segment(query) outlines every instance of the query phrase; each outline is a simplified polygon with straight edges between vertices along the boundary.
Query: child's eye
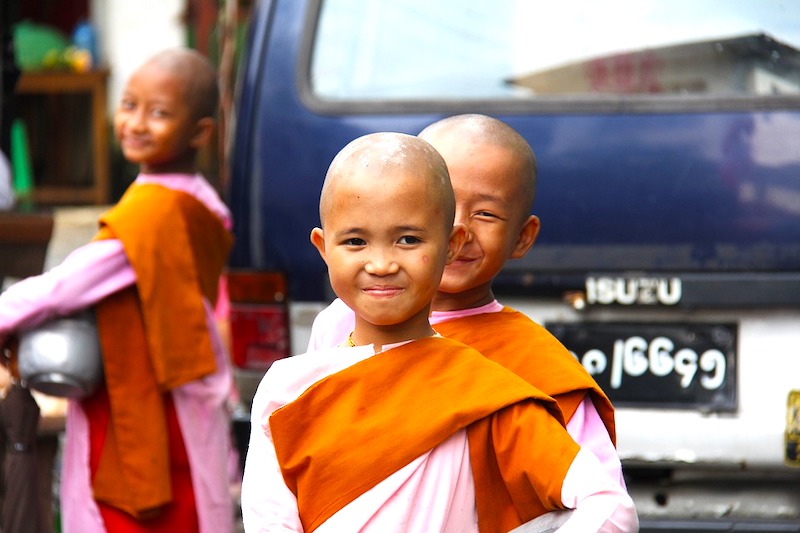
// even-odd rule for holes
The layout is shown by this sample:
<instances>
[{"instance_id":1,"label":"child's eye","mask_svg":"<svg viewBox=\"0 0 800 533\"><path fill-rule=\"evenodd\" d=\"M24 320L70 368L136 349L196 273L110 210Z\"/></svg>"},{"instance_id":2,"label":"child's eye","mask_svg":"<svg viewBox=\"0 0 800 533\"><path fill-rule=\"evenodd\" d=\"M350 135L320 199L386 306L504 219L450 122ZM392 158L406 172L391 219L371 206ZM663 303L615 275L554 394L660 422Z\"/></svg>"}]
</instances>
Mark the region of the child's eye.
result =
<instances>
[{"instance_id":1,"label":"child's eye","mask_svg":"<svg viewBox=\"0 0 800 533\"><path fill-rule=\"evenodd\" d=\"M157 118L164 118L168 116L169 114L165 109L159 108L153 108L151 112L152 116L156 117Z\"/></svg>"},{"instance_id":2,"label":"child's eye","mask_svg":"<svg viewBox=\"0 0 800 533\"><path fill-rule=\"evenodd\" d=\"M494 214L488 211L479 211L475 213L475 216L479 217L488 218L498 218Z\"/></svg>"},{"instance_id":3,"label":"child's eye","mask_svg":"<svg viewBox=\"0 0 800 533\"><path fill-rule=\"evenodd\" d=\"M126 99L122 99L124 100L121 100L119 105L120 109L124 110L129 111L135 108L135 104L133 101Z\"/></svg>"},{"instance_id":4,"label":"child's eye","mask_svg":"<svg viewBox=\"0 0 800 533\"><path fill-rule=\"evenodd\" d=\"M408 235L401 237L398 242L401 244L408 245L418 244L418 243L422 242L422 240L415 236Z\"/></svg>"},{"instance_id":5,"label":"child's eye","mask_svg":"<svg viewBox=\"0 0 800 533\"><path fill-rule=\"evenodd\" d=\"M342 244L348 246L364 246L366 243L363 239L359 238L351 238L344 240Z\"/></svg>"}]
</instances>

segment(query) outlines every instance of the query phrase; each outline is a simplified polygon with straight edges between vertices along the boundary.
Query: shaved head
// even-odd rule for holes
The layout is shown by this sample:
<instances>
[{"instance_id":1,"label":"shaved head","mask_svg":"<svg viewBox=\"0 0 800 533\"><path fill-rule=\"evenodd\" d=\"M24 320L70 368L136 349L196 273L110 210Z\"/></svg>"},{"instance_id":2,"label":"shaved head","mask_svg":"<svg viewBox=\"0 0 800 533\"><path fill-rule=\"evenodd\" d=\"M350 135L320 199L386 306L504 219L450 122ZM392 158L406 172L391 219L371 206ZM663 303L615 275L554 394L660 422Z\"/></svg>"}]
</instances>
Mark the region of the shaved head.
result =
<instances>
[{"instance_id":1,"label":"shaved head","mask_svg":"<svg viewBox=\"0 0 800 533\"><path fill-rule=\"evenodd\" d=\"M446 228L449 233L452 228L455 211L455 198L444 159L428 142L418 137L400 133L383 132L364 135L352 141L339 152L330 165L324 181L320 199L320 218L324 228L325 220L329 212L333 197L340 188L351 183L355 180L388 180L401 174L414 176L414 178L424 182L429 195L444 214Z\"/></svg>"},{"instance_id":2,"label":"shaved head","mask_svg":"<svg viewBox=\"0 0 800 533\"><path fill-rule=\"evenodd\" d=\"M491 145L511 152L520 169L519 175L522 199L525 212L529 212L534 203L536 187L537 163L535 155L529 144L520 134L507 124L495 118L479 114L466 114L448 117L433 123L425 128L419 133L419 137L426 140L435 147L439 149L439 140L456 138L465 143L471 143L477 145Z\"/></svg>"},{"instance_id":3,"label":"shaved head","mask_svg":"<svg viewBox=\"0 0 800 533\"><path fill-rule=\"evenodd\" d=\"M205 56L196 50L185 48L171 48L158 53L151 57L143 63L140 69L157 68L167 71L181 80L186 92L185 96L193 112L194 118L212 117L216 115L219 102L219 93L216 72L213 66Z\"/></svg>"}]
</instances>

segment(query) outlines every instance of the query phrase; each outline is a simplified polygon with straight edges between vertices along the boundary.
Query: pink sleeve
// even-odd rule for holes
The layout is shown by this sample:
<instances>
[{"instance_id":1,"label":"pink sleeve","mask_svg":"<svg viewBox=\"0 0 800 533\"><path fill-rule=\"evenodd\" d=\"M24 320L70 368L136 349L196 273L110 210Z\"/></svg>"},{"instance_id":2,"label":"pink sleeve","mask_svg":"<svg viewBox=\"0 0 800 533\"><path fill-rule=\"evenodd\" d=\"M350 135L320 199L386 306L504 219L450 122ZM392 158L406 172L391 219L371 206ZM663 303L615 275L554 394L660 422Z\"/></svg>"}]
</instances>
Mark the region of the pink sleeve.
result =
<instances>
[{"instance_id":1,"label":"pink sleeve","mask_svg":"<svg viewBox=\"0 0 800 533\"><path fill-rule=\"evenodd\" d=\"M625 533L639 531L638 516L633 501L626 491L613 480L602 473L603 467L591 452L581 448L573 461L562 484L562 501L567 508L574 510L567 521L557 530L563 533L581 533L589 531L612 533Z\"/></svg>"},{"instance_id":2,"label":"pink sleeve","mask_svg":"<svg viewBox=\"0 0 800 533\"><path fill-rule=\"evenodd\" d=\"M296 497L287 486L282 475L269 428L269 417L274 408L274 403L270 398L271 388L268 384L272 376L267 374L261 381L254 397L251 412L251 430L241 488L241 507L244 526L247 531L260 531L302 532L303 528L300 518Z\"/></svg>"},{"instance_id":3,"label":"pink sleeve","mask_svg":"<svg viewBox=\"0 0 800 533\"><path fill-rule=\"evenodd\" d=\"M590 397L587 395L567 425L567 430L572 437L581 447L589 450L598 458L604 469L615 479L619 479L621 488L626 488L623 476L621 463L616 449L611 441L610 437Z\"/></svg>"},{"instance_id":4,"label":"pink sleeve","mask_svg":"<svg viewBox=\"0 0 800 533\"><path fill-rule=\"evenodd\" d=\"M214 307L214 315L217 320L224 320L229 318L230 310L230 300L228 290L228 285L227 276L223 274L219 279L217 301Z\"/></svg>"},{"instance_id":5,"label":"pink sleeve","mask_svg":"<svg viewBox=\"0 0 800 533\"><path fill-rule=\"evenodd\" d=\"M13 285L0 295L0 337L20 329L28 329L57 316L68 315L93 305L107 296L135 283L136 276L126 257L120 241L112 239L92 242L75 250L60 264L44 274L27 278Z\"/></svg>"}]
</instances>

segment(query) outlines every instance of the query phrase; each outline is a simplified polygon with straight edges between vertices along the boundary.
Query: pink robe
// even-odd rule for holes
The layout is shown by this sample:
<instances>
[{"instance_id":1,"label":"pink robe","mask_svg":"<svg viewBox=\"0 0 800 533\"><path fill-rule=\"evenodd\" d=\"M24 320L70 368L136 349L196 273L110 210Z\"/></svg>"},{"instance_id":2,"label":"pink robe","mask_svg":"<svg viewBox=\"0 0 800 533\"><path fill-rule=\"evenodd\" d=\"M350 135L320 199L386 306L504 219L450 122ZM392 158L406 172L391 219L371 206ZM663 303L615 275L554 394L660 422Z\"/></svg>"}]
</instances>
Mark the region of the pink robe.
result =
<instances>
[{"instance_id":1,"label":"pink robe","mask_svg":"<svg viewBox=\"0 0 800 533\"><path fill-rule=\"evenodd\" d=\"M466 430L459 430L444 442L418 457L336 512L315 530L320 533L347 531L402 531L408 533L436 531L465 533L478 532L475 495ZM271 435L269 417L274 411L291 402L317 381L374 355L372 345L355 347L335 347L288 358L274 363L260 384L253 403L251 436L242 486L242 508L245 528L248 532L303 531L296 498L283 479ZM624 532L637 531L638 521L631 499L614 479L604 475L600 462L590 453L581 449L572 463L562 484L561 497L564 507L576 509L562 531L593 531ZM393 348L385 345L384 352Z\"/></svg>"},{"instance_id":2,"label":"pink robe","mask_svg":"<svg viewBox=\"0 0 800 533\"><path fill-rule=\"evenodd\" d=\"M567 424L567 430L576 442L596 455L608 473L618 479L621 486L625 487L621 463L615 447L591 399L587 396ZM339 345L344 342L354 326L354 314L341 299L336 298L329 306L319 313L313 324L308 349L312 351ZM445 312L432 312L430 320L434 327L438 323L457 318L484 313L499 312L504 308L496 300L489 304L477 308Z\"/></svg>"}]
</instances>

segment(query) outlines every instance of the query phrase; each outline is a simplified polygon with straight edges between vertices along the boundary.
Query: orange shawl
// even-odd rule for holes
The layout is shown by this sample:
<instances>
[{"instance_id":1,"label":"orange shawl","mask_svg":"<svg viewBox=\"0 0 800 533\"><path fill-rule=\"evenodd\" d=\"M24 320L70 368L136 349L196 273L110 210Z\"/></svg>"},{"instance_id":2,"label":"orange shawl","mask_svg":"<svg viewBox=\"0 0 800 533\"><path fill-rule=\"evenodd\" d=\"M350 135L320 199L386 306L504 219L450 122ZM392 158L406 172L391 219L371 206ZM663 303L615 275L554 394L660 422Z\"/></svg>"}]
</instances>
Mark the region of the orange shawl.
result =
<instances>
[{"instance_id":1,"label":"orange shawl","mask_svg":"<svg viewBox=\"0 0 800 533\"><path fill-rule=\"evenodd\" d=\"M171 500L167 433L162 393L215 372L216 368L203 300L215 301L218 281L232 243L232 238L219 219L201 202L187 193L152 184L131 186L117 205L100 218L101 229L95 239L120 239L137 278L137 285L110 296L96 306L96 315L104 362L105 381L110 401L110 422L97 471L93 480L95 498L137 517L145 517Z\"/></svg>"},{"instance_id":2,"label":"orange shawl","mask_svg":"<svg viewBox=\"0 0 800 533\"><path fill-rule=\"evenodd\" d=\"M421 339L376 355L316 382L296 400L272 413L269 422L277 455L287 487L297 496L299 513L305 530L311 532L344 506L411 461L438 445L460 429L467 428L472 466L478 480L502 479L502 491L494 491L498 486L476 487L480 531L506 530L529 519L529 503L546 501L550 509L561 508L561 483L579 448L563 429L563 420L554 401L520 378L457 341L440 337Z\"/></svg>"},{"instance_id":3,"label":"orange shawl","mask_svg":"<svg viewBox=\"0 0 800 533\"><path fill-rule=\"evenodd\" d=\"M612 443L616 444L614 409L610 401L596 382L564 346L547 330L516 310L506 307L501 312L478 314L437 323L434 327L441 335L458 340L474 348L490 359L509 369L556 400L567 422L571 419L583 399L589 394L610 436Z\"/></svg>"}]
</instances>

